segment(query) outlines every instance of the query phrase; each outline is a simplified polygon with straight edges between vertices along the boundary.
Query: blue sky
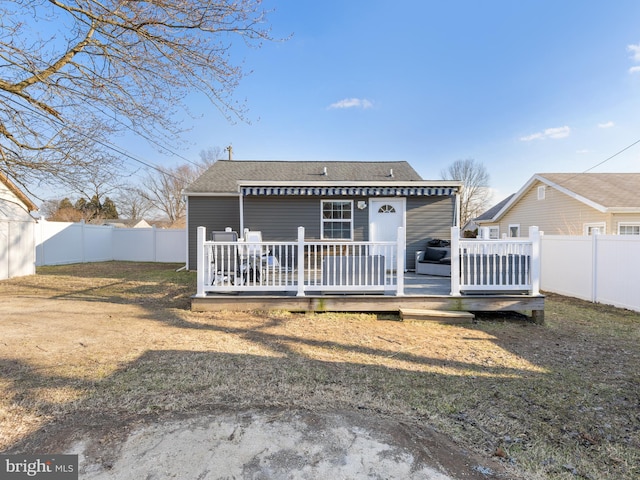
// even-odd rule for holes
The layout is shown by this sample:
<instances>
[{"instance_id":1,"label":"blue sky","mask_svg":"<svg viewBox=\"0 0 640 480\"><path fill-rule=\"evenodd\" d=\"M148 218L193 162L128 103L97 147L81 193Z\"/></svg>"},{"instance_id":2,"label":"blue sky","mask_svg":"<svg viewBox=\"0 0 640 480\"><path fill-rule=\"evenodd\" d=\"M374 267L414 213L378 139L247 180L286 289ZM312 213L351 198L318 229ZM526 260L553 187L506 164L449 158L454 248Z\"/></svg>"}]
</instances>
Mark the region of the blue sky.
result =
<instances>
[{"instance_id":1,"label":"blue sky","mask_svg":"<svg viewBox=\"0 0 640 480\"><path fill-rule=\"evenodd\" d=\"M483 163L490 175L496 202L516 191L537 172L583 172L640 139L640 1L511 0L460 1L296 0L265 0L266 9L276 9L268 16L275 37L291 37L288 41L268 43L259 49L234 48L234 53L252 72L240 85L234 97L246 100L250 123L229 123L215 108L196 95L191 97L193 111L202 117L186 121L193 129L184 137L190 144L180 155L196 160L201 149L232 144L235 160L335 160L408 161L424 179L439 179L441 171L458 159L471 158ZM591 171L640 172L640 144ZM146 161L170 166L185 162L182 158L160 156L133 143L123 147Z\"/></svg>"}]
</instances>

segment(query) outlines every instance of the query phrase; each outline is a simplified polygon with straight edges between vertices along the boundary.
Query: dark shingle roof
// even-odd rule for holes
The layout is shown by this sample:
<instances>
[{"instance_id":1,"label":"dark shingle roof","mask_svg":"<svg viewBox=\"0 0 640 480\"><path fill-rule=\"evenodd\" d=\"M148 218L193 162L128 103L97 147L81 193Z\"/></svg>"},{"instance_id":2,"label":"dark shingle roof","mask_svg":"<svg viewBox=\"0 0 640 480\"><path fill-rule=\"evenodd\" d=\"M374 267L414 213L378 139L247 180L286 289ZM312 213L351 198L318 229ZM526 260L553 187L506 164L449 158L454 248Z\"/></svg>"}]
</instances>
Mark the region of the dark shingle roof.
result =
<instances>
[{"instance_id":1,"label":"dark shingle roof","mask_svg":"<svg viewBox=\"0 0 640 480\"><path fill-rule=\"evenodd\" d=\"M294 182L326 182L328 186L335 182L352 181L368 181L378 183L388 181L419 181L423 180L407 162L354 162L328 161L263 161L219 160L186 189L186 193L237 193L238 189L237 181ZM389 174L393 169L393 177ZM325 167L327 174L323 175Z\"/></svg>"},{"instance_id":2,"label":"dark shingle roof","mask_svg":"<svg viewBox=\"0 0 640 480\"><path fill-rule=\"evenodd\" d=\"M512 194L507 197L483 213L479 216L472 220L479 221L490 220L508 203L515 194Z\"/></svg>"}]
</instances>

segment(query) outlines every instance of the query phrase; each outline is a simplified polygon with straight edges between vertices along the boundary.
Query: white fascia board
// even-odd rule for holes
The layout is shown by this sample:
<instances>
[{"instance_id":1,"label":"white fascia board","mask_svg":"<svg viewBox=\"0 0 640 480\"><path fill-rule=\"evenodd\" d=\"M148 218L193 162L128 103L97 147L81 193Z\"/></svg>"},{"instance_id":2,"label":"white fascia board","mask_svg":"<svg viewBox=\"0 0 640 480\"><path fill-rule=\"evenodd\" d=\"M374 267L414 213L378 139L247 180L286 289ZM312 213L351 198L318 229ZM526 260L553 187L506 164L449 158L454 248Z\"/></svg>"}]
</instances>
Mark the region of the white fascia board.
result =
<instances>
[{"instance_id":1,"label":"white fascia board","mask_svg":"<svg viewBox=\"0 0 640 480\"><path fill-rule=\"evenodd\" d=\"M602 213L607 213L608 209L604 206L578 194L566 188L554 183L550 181L544 177L539 175L535 175L536 178L547 185L582 203L588 206L597 210Z\"/></svg>"},{"instance_id":2,"label":"white fascia board","mask_svg":"<svg viewBox=\"0 0 640 480\"><path fill-rule=\"evenodd\" d=\"M608 212L606 213L618 214L622 213L633 214L640 214L640 208L638 207L611 207L606 210Z\"/></svg>"},{"instance_id":3,"label":"white fascia board","mask_svg":"<svg viewBox=\"0 0 640 480\"><path fill-rule=\"evenodd\" d=\"M480 224L487 223L492 223L498 221L511 207L515 203L521 198L533 183L541 178L537 175L535 175L530 178L520 190L515 194L513 196L491 219L481 220L480 221L476 220L476 223Z\"/></svg>"},{"instance_id":4,"label":"white fascia board","mask_svg":"<svg viewBox=\"0 0 640 480\"><path fill-rule=\"evenodd\" d=\"M188 197L197 197L201 196L212 197L236 197L240 195L239 192L218 192L214 193L210 192L193 192L185 191L183 194Z\"/></svg>"},{"instance_id":5,"label":"white fascia board","mask_svg":"<svg viewBox=\"0 0 640 480\"><path fill-rule=\"evenodd\" d=\"M568 196L589 206L603 213L607 213L608 209L605 207L582 196L581 196L570 190L557 184L538 174L536 174L531 177L519 191L512 197L510 201L505 204L501 210L497 212L492 219L478 221L479 224L486 223L492 223L498 221L515 203L519 201L536 181L538 181L563 193Z\"/></svg>"}]
</instances>

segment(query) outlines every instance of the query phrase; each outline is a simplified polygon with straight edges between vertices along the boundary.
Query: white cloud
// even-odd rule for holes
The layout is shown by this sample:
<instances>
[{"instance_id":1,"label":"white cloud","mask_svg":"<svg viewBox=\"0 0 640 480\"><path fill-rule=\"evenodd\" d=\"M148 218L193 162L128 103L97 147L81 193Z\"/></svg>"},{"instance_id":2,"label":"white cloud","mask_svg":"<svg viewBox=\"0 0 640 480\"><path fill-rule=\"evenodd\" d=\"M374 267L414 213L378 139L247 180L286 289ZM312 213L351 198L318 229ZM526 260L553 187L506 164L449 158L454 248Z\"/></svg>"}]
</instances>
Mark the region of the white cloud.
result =
<instances>
[{"instance_id":1,"label":"white cloud","mask_svg":"<svg viewBox=\"0 0 640 480\"><path fill-rule=\"evenodd\" d=\"M582 150L577 150L576 153L579 154L585 154L589 153L589 150L587 149L580 149Z\"/></svg>"},{"instance_id":2,"label":"white cloud","mask_svg":"<svg viewBox=\"0 0 640 480\"><path fill-rule=\"evenodd\" d=\"M635 73L639 73L640 71L640 66L636 66L629 68L629 73L633 74Z\"/></svg>"},{"instance_id":3,"label":"white cloud","mask_svg":"<svg viewBox=\"0 0 640 480\"><path fill-rule=\"evenodd\" d=\"M526 136L520 138L521 141L531 141L541 139L558 139L565 138L569 136L571 131L570 127L566 126L561 127L545 129L543 132L539 132Z\"/></svg>"},{"instance_id":4,"label":"white cloud","mask_svg":"<svg viewBox=\"0 0 640 480\"><path fill-rule=\"evenodd\" d=\"M627 50L631 52L632 52L632 54L631 58L636 62L640 62L640 44L634 45L632 44L627 46Z\"/></svg>"},{"instance_id":5,"label":"white cloud","mask_svg":"<svg viewBox=\"0 0 640 480\"><path fill-rule=\"evenodd\" d=\"M598 124L598 128L600 128L605 129L614 127L614 123L613 121L609 121L607 122Z\"/></svg>"},{"instance_id":6,"label":"white cloud","mask_svg":"<svg viewBox=\"0 0 640 480\"><path fill-rule=\"evenodd\" d=\"M373 103L367 99L351 98L346 98L332 104L327 108L332 109L336 109L357 108L368 109L373 107Z\"/></svg>"}]
</instances>

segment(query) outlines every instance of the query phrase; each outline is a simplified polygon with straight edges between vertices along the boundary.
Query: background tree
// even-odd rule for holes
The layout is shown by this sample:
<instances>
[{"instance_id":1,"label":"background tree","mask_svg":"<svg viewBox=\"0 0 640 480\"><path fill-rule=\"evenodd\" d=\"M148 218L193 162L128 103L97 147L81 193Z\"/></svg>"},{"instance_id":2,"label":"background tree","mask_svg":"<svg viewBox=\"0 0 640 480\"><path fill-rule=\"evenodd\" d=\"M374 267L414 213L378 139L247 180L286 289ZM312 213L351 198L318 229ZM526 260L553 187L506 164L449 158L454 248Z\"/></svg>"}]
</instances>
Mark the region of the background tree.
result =
<instances>
[{"instance_id":1,"label":"background tree","mask_svg":"<svg viewBox=\"0 0 640 480\"><path fill-rule=\"evenodd\" d=\"M201 162L184 164L174 168L164 168L149 170L143 183L142 196L155 208L164 214L172 225L185 216L186 212L186 201L182 194L183 190L195 180L218 159L221 153L220 148L210 148L200 152Z\"/></svg>"},{"instance_id":2,"label":"background tree","mask_svg":"<svg viewBox=\"0 0 640 480\"><path fill-rule=\"evenodd\" d=\"M469 220L478 216L487 209L492 195L489 185L489 175L484 166L481 162L477 162L473 159L462 159L456 161L446 169L441 171L441 178L444 180L458 180L463 182L463 186L460 194L460 216L461 226L465 225Z\"/></svg>"},{"instance_id":3,"label":"background tree","mask_svg":"<svg viewBox=\"0 0 640 480\"><path fill-rule=\"evenodd\" d=\"M118 215L115 203L107 196L102 203L95 194L88 202L85 198L79 198L73 205L68 197L61 200L49 200L44 203L41 212L47 220L54 221L77 222L81 220L90 221L109 219L117 219Z\"/></svg>"},{"instance_id":4,"label":"background tree","mask_svg":"<svg viewBox=\"0 0 640 480\"><path fill-rule=\"evenodd\" d=\"M107 142L114 133L132 131L149 140L173 147L180 131L174 115L187 94L197 91L203 94L228 118L244 118L244 106L233 101L233 92L244 74L243 70L231 61L230 51L235 37L252 46L258 46L262 40L270 40L260 0L180 0L164 2L155 1L89 0L23 0L1 3L0 61L0 170L28 191L31 182L66 181L73 178L98 159L109 160L104 154L109 148Z\"/></svg>"},{"instance_id":5,"label":"background tree","mask_svg":"<svg viewBox=\"0 0 640 480\"><path fill-rule=\"evenodd\" d=\"M141 188L136 186L127 185L119 189L117 199L118 209L122 218L127 219L133 222L139 221L148 215L152 215L154 208L152 204L144 193Z\"/></svg>"},{"instance_id":6,"label":"background tree","mask_svg":"<svg viewBox=\"0 0 640 480\"><path fill-rule=\"evenodd\" d=\"M83 219L83 215L81 211L76 209L71 201L66 197L61 200L48 200L44 202L40 209L41 216L50 221L69 222L77 222Z\"/></svg>"}]
</instances>

